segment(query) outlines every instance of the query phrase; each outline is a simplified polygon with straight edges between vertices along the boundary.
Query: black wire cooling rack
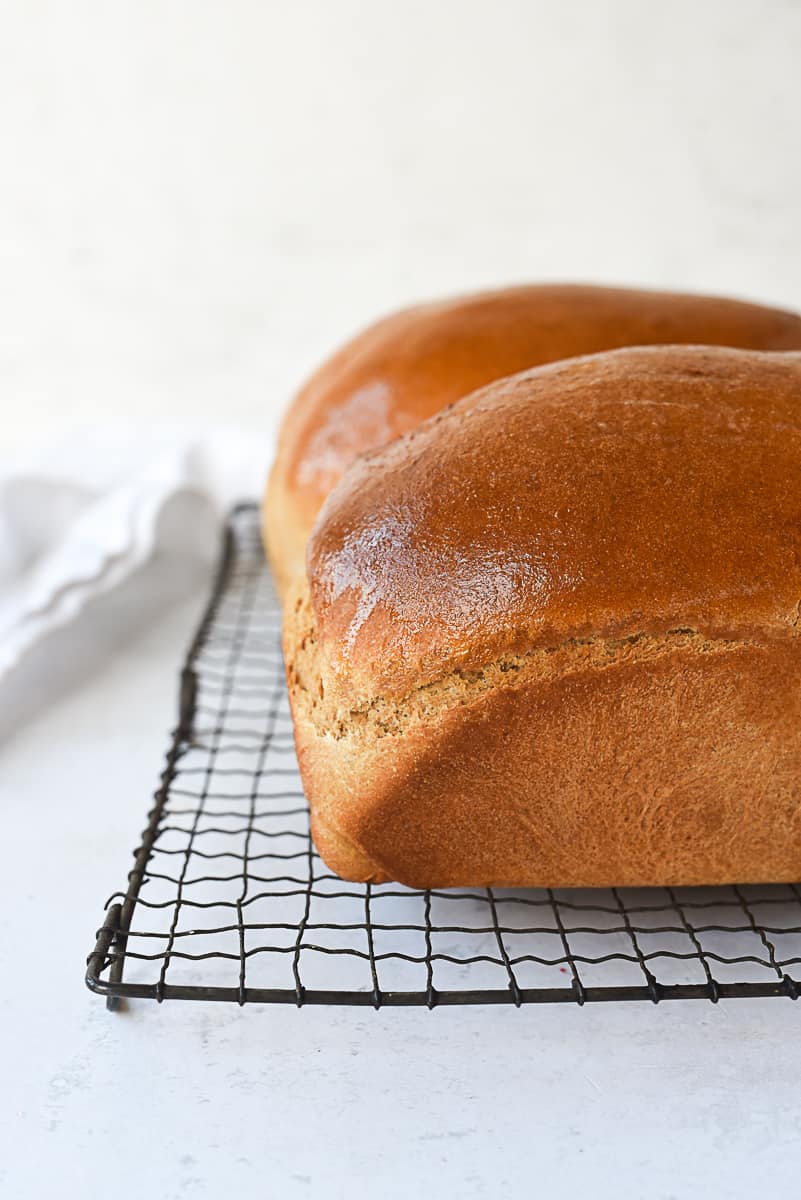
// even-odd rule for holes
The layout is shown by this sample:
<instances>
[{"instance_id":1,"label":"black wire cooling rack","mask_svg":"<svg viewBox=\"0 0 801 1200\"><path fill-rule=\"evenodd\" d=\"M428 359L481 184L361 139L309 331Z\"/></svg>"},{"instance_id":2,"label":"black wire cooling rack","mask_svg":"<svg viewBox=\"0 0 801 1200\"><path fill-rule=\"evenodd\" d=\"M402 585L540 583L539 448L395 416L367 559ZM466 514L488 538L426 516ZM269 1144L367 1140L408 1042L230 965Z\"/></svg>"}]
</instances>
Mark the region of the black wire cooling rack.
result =
<instances>
[{"instance_id":1,"label":"black wire cooling rack","mask_svg":"<svg viewBox=\"0 0 801 1200\"><path fill-rule=\"evenodd\" d=\"M798 997L801 982L801 889L797 885L590 891L479 889L417 891L396 885L363 886L345 883L329 873L315 851L294 753L279 641L279 611L261 548L256 505L241 505L231 515L209 606L191 645L181 676L179 720L127 887L110 898L85 979L114 1008L120 998L366 1005L521 1004L537 1002L746 997Z\"/></svg>"}]
</instances>

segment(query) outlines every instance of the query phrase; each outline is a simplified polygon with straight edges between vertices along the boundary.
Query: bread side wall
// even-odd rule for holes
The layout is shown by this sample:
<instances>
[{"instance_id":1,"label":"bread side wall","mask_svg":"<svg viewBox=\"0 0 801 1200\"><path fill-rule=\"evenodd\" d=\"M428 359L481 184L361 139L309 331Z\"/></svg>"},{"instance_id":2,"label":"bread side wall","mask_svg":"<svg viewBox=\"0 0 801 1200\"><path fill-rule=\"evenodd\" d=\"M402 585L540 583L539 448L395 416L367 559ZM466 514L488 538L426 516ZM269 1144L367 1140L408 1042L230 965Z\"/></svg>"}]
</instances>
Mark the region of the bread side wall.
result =
<instances>
[{"instance_id":1,"label":"bread side wall","mask_svg":"<svg viewBox=\"0 0 801 1200\"><path fill-rule=\"evenodd\" d=\"M577 642L510 668L495 663L468 680L448 680L394 708L394 721L377 706L346 716L325 698L326 683L314 677L315 645L288 647L289 675L300 762L321 853L335 871L353 879L393 879L415 886L554 886L663 885L793 880L801 874L801 647L795 636L764 642L711 642L692 632L679 631L663 639L634 637L613 645Z\"/></svg>"}]
</instances>

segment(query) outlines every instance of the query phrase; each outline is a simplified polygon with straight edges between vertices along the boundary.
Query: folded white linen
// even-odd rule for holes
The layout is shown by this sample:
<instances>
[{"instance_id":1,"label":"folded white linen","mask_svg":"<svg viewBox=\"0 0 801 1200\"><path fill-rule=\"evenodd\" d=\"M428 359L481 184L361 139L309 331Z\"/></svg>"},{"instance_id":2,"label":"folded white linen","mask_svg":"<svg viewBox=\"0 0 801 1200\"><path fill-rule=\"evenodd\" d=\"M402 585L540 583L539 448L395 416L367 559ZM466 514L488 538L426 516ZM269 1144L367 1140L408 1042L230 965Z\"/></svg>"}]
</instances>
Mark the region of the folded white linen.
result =
<instances>
[{"instance_id":1,"label":"folded white linen","mask_svg":"<svg viewBox=\"0 0 801 1200\"><path fill-rule=\"evenodd\" d=\"M121 588L155 556L167 554L186 565L187 587L197 585L197 562L212 562L225 511L238 501L259 495L270 447L242 431L225 427L196 434L180 428L143 429L118 427L88 430L64 443L0 464L0 684L41 641L60 629L67 638L70 627L90 602Z\"/></svg>"}]
</instances>

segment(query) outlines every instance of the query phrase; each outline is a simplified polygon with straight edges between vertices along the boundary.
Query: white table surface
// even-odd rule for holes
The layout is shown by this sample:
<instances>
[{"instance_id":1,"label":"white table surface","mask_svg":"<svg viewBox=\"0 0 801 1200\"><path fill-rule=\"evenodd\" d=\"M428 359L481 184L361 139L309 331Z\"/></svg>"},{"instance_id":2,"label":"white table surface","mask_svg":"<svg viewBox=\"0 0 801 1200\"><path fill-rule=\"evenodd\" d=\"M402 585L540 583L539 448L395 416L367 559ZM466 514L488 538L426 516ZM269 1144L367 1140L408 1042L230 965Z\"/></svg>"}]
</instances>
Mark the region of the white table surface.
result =
<instances>
[{"instance_id":1,"label":"white table surface","mask_svg":"<svg viewBox=\"0 0 801 1200\"><path fill-rule=\"evenodd\" d=\"M125 1013L112 1014L82 986L82 970L106 896L120 884L141 831L174 712L177 665L201 601L201 586L193 600L173 603L120 649L88 659L85 678L17 731L3 749L0 797L4 819L1 1028L3 1064L0 1193L18 1199L112 1193L117 1197L345 1197L364 1192L391 1200L416 1194L471 1198L517 1194L619 1200L795 1194L801 1157L801 1004L785 1000L646 1004L381 1011L134 1002Z\"/></svg>"}]
</instances>

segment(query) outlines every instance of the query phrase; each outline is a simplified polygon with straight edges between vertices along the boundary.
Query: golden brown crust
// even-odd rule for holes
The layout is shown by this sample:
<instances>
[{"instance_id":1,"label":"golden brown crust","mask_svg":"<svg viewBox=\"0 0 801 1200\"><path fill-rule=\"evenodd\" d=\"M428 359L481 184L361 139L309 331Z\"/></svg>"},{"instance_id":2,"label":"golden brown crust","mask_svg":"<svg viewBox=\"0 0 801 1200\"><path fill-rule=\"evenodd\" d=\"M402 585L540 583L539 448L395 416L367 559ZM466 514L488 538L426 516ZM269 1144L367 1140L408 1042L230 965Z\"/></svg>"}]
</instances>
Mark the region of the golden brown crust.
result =
<instances>
[{"instance_id":1,"label":"golden brown crust","mask_svg":"<svg viewBox=\"0 0 801 1200\"><path fill-rule=\"evenodd\" d=\"M607 664L563 661L564 674L541 679L534 674L448 709L403 733L371 738L358 728L337 735L314 719L314 712L294 686L293 709L304 780L312 807L314 840L330 868L346 878L374 882L393 879L414 887L485 886L612 886L681 885L798 880L801 866L801 644L797 641L715 644L688 634L650 644L646 653L613 654Z\"/></svg>"},{"instance_id":2,"label":"golden brown crust","mask_svg":"<svg viewBox=\"0 0 801 1200\"><path fill-rule=\"evenodd\" d=\"M798 879L801 868L801 555L801 357L696 348L621 351L539 369L473 396L350 472L324 507L309 550L310 582L286 608L285 651L299 757L319 849L334 870L352 879L396 879L415 886L477 885L568 886L718 883Z\"/></svg>"},{"instance_id":3,"label":"golden brown crust","mask_svg":"<svg viewBox=\"0 0 801 1200\"><path fill-rule=\"evenodd\" d=\"M718 637L749 628L784 628L796 618L801 584L801 356L697 347L628 349L555 364L497 382L467 398L383 450L361 457L330 496L308 544L311 595L326 665L355 696L402 695L412 686L433 681L452 670L479 667L499 656L588 636L622 637L689 626Z\"/></svg>"},{"instance_id":4,"label":"golden brown crust","mask_svg":"<svg viewBox=\"0 0 801 1200\"><path fill-rule=\"evenodd\" d=\"M345 346L316 372L296 397L283 422L265 510L265 538L280 586L302 571L305 539L326 495L358 454L385 444L466 394L504 376L548 362L628 345L694 343L771 350L801 348L801 317L773 309L723 299L626 289L563 285L544 285L515 288L420 306L379 321Z\"/></svg>"}]
</instances>

